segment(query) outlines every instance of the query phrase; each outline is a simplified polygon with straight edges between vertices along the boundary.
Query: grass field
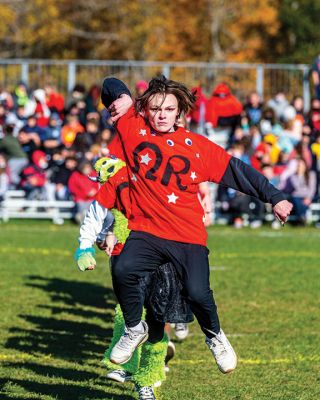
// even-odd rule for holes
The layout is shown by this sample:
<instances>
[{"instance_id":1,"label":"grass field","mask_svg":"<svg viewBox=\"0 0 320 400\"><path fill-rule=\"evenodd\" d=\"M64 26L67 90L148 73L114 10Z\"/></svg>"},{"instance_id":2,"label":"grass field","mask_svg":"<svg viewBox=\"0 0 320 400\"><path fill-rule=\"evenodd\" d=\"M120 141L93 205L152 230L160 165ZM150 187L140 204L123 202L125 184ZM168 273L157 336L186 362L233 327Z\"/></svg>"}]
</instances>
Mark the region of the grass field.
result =
<instances>
[{"instance_id":1,"label":"grass field","mask_svg":"<svg viewBox=\"0 0 320 400\"><path fill-rule=\"evenodd\" d=\"M171 370L159 393L160 400L272 400L320 399L320 315L319 311L320 273L319 231L311 228L297 229L286 227L279 232L266 228L255 230L244 229L239 231L225 227L213 227L209 231L210 264L212 268L211 278L222 324L239 357L238 369L228 377L219 373L204 343L204 339L196 323L191 324L189 337L177 347L177 354L171 365ZM110 383L105 378L105 370L100 360L111 335L114 300L106 258L100 252L96 271L79 273L72 256L77 243L78 228L67 224L59 228L46 222L11 222L0 226L1 277L0 287L0 399L86 400L101 399L127 400L136 398L131 383L124 386Z\"/></svg>"}]
</instances>

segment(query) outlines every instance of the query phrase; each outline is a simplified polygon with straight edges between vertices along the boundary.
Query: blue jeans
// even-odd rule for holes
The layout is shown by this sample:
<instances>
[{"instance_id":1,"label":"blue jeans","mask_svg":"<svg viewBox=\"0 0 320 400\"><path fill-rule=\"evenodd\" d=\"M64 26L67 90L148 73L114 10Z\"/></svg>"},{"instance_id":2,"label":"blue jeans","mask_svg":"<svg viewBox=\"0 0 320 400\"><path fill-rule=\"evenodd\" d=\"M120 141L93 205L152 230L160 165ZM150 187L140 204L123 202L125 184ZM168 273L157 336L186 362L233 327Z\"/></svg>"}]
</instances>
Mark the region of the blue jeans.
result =
<instances>
[{"instance_id":1,"label":"blue jeans","mask_svg":"<svg viewBox=\"0 0 320 400\"><path fill-rule=\"evenodd\" d=\"M298 197L292 197L291 200L294 206L294 213L298 218L299 219L304 219L306 215L306 213L309 207L304 204L303 202L304 198Z\"/></svg>"}]
</instances>

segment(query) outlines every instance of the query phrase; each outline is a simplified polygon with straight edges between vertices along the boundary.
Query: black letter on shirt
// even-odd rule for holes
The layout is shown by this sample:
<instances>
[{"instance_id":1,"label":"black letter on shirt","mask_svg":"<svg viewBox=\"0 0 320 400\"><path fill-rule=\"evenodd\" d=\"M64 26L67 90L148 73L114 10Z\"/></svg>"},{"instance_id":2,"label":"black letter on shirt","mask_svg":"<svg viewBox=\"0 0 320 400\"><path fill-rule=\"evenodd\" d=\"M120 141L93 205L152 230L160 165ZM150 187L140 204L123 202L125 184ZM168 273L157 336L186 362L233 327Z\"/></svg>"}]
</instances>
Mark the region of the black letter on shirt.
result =
<instances>
[{"instance_id":1,"label":"black letter on shirt","mask_svg":"<svg viewBox=\"0 0 320 400\"><path fill-rule=\"evenodd\" d=\"M155 163L154 163L153 167L149 169L146 173L145 177L148 179L155 181L157 178L154 174L159 168L161 165L163 157L161 152L158 146L152 143L145 142L141 142L134 150L133 152L134 168L131 170L135 173L138 172L140 168L139 155L140 152L146 149L150 149L151 150L155 153L156 157Z\"/></svg>"},{"instance_id":2,"label":"black letter on shirt","mask_svg":"<svg viewBox=\"0 0 320 400\"><path fill-rule=\"evenodd\" d=\"M181 179L179 175L180 174L185 174L189 171L190 167L190 162L186 157L178 155L175 155L170 157L167 163L163 177L161 181L161 184L168 186L172 174L176 175L177 186L178 186L180 190L186 190L187 188L188 187L181 184ZM185 165L184 166L180 171L175 171L173 167L170 162L173 158L177 158L183 161Z\"/></svg>"}]
</instances>

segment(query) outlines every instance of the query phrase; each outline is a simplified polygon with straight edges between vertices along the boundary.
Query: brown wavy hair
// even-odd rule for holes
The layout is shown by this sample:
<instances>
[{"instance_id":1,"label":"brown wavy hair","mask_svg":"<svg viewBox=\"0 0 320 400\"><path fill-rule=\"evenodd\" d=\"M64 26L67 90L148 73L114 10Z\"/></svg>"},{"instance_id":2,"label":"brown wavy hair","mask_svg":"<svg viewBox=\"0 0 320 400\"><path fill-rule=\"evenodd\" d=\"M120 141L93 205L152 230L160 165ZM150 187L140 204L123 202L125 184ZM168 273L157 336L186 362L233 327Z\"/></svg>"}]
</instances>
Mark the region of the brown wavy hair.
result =
<instances>
[{"instance_id":1,"label":"brown wavy hair","mask_svg":"<svg viewBox=\"0 0 320 400\"><path fill-rule=\"evenodd\" d=\"M196 101L196 95L191 91L183 84L166 78L163 76L153 78L149 83L148 89L140 96L136 99L135 104L135 108L136 112L144 112L146 109L151 98L157 94L163 94L163 102L167 94L173 94L177 99L178 103L179 115L182 113L187 114L189 110L193 108Z\"/></svg>"}]
</instances>

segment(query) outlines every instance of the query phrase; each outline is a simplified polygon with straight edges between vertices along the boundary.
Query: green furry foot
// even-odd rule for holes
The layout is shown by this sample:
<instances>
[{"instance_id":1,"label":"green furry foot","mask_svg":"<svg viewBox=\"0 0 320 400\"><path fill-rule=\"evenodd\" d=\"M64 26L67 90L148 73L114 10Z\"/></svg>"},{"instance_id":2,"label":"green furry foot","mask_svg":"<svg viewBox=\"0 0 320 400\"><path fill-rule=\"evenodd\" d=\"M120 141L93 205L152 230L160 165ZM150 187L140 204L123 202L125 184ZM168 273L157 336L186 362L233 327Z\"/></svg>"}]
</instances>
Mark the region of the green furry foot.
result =
<instances>
[{"instance_id":1,"label":"green furry foot","mask_svg":"<svg viewBox=\"0 0 320 400\"><path fill-rule=\"evenodd\" d=\"M96 261L94 257L95 253L95 252L94 248L80 249L78 248L75 253L75 259L76 259L79 270L83 272L84 271L88 269L90 267L95 267L96 265Z\"/></svg>"},{"instance_id":2,"label":"green furry foot","mask_svg":"<svg viewBox=\"0 0 320 400\"><path fill-rule=\"evenodd\" d=\"M168 338L166 333L163 338L159 343L153 344L146 342L142 347L142 351L141 355L140 366L137 372L133 375L133 379L134 383L141 387L146 386L150 386L159 381L164 381L165 379L164 365L165 357L167 352Z\"/></svg>"},{"instance_id":3,"label":"green furry foot","mask_svg":"<svg viewBox=\"0 0 320 400\"><path fill-rule=\"evenodd\" d=\"M104 355L102 362L109 370L120 369L132 374L133 374L138 370L139 366L141 351L141 347L137 348L133 354L131 358L127 363L120 365L116 365L110 361L110 355L112 350L114 346L119 340L124 330L125 323L124 320L120 305L117 305L115 309L114 326L112 339L110 344Z\"/></svg>"}]
</instances>

